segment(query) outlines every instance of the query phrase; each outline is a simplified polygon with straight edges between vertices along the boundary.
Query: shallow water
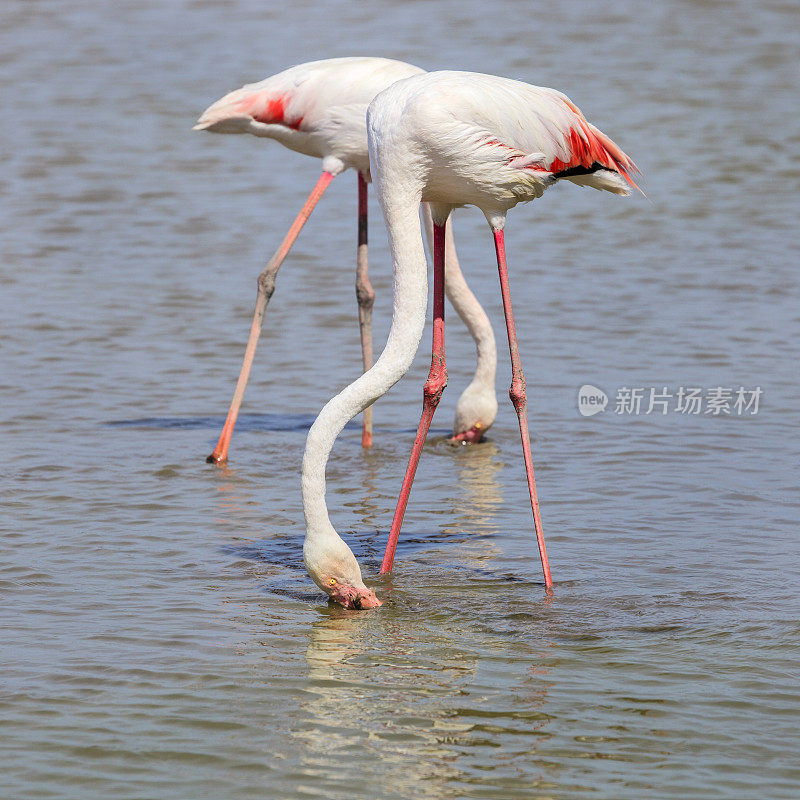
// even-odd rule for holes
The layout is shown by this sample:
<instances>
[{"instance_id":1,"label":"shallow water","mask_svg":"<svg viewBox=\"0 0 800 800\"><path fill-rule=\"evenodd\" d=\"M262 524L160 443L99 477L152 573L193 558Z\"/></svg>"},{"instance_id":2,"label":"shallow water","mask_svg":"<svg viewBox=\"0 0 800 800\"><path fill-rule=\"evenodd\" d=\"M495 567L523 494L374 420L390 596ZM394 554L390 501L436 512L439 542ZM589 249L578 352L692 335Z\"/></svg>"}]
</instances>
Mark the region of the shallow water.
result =
<instances>
[{"instance_id":1,"label":"shallow water","mask_svg":"<svg viewBox=\"0 0 800 800\"><path fill-rule=\"evenodd\" d=\"M796 75L799 11L790 3L537 4L471 2L265 4L253 2L123 0L114 4L6 0L0 26L6 117L2 128L1 397L5 453L0 621L3 796L11 798L729 798L798 796L798 408L796 343L798 339ZM360 53L389 55L429 67L458 67L502 74L562 89L638 162L648 198L621 199L564 185L510 215L507 241L519 336L527 372L538 483L556 593L543 596L513 410L505 401L487 443L454 449L443 440L472 362L471 344L456 321L447 328L450 381L420 468L391 580L375 578L420 408L428 335L409 376L376 406L376 447L364 454L357 423L340 436L327 474L333 523L347 536L386 605L376 614L329 608L301 568L302 525L298 473L306 429L327 397L357 375L360 361L354 296L355 176L336 180L282 269L227 469L204 464L223 421L247 333L256 275L318 175L319 164L260 140L191 133L196 115L225 91L307 59ZM615 414L614 397L620 387L762 387L757 415ZM502 348L497 392L504 399L509 377L491 242L480 213L468 208L454 218L462 267L490 314ZM373 197L371 239L377 342L385 339L392 304L385 236ZM611 404L594 418L579 416L575 396L583 383L604 388Z\"/></svg>"}]
</instances>

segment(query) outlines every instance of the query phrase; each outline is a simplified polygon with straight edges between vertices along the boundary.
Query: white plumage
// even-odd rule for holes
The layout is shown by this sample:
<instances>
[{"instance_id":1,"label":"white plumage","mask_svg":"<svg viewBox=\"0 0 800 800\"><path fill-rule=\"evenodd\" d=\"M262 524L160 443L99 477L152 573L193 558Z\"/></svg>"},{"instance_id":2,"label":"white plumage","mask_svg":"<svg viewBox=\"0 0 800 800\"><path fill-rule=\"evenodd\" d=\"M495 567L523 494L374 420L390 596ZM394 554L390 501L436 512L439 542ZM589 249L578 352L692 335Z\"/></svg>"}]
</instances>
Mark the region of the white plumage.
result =
<instances>
[{"instance_id":1,"label":"white plumage","mask_svg":"<svg viewBox=\"0 0 800 800\"><path fill-rule=\"evenodd\" d=\"M424 72L420 68L400 61L370 57L353 57L321 60L298 65L256 83L246 85L226 95L207 109L199 119L195 129L223 133L248 133L277 140L294 151L323 160L323 169L335 175L350 167L369 175L369 160L366 144L366 105L379 93L397 80Z\"/></svg>"},{"instance_id":2,"label":"white plumage","mask_svg":"<svg viewBox=\"0 0 800 800\"><path fill-rule=\"evenodd\" d=\"M434 72L403 80L386 89L368 109L368 131L372 161L381 160L383 174L396 176L392 161L401 155L395 144L401 142L407 159L424 167L414 175L424 180L423 199L451 207L474 205L491 214L503 213L520 202L540 197L545 189L561 179L627 196L635 185L629 177L636 165L606 136L588 122L576 106L562 92L496 76L459 72Z\"/></svg>"}]
</instances>

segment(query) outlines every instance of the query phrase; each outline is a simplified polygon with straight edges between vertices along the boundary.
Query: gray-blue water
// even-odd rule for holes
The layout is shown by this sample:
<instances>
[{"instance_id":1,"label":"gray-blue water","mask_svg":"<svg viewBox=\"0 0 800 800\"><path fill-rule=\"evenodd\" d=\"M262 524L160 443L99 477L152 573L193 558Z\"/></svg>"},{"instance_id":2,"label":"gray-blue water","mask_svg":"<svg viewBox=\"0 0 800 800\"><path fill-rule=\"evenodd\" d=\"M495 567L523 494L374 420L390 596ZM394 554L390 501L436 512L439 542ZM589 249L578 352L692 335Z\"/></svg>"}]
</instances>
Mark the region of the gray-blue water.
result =
<instances>
[{"instance_id":1,"label":"gray-blue water","mask_svg":"<svg viewBox=\"0 0 800 800\"><path fill-rule=\"evenodd\" d=\"M800 793L798 761L798 337L798 6L780 2L451 2L313 3L6 0L0 12L3 74L0 398L3 430L0 715L3 798L414 798L731 798L796 798ZM453 67L496 73L563 90L639 163L648 198L621 199L565 184L510 214L507 242L518 329L528 379L537 479L556 592L551 602L543 597L513 409L504 399L510 378L491 238L480 213L468 208L454 218L462 266L493 321L501 349L498 421L484 445L454 450L442 441L472 367L472 345L452 313L447 335L450 381L418 474L391 583L375 577L418 417L430 343L427 334L411 373L376 408L376 447L362 453L358 426L344 430L327 471L331 514L387 603L378 612L352 613L329 607L304 572L298 471L307 426L327 398L358 374L360 360L354 291L356 178L350 172L335 180L281 271L227 470L206 465L229 402L249 325L257 275L319 174L319 164L267 141L192 133L196 115L226 91L308 59L354 54L388 55L430 68ZM620 388L760 388L756 414L614 413ZM388 331L392 303L385 232L372 197L371 256L378 347ZM605 390L610 405L594 418L578 414L577 391L585 383Z\"/></svg>"}]
</instances>

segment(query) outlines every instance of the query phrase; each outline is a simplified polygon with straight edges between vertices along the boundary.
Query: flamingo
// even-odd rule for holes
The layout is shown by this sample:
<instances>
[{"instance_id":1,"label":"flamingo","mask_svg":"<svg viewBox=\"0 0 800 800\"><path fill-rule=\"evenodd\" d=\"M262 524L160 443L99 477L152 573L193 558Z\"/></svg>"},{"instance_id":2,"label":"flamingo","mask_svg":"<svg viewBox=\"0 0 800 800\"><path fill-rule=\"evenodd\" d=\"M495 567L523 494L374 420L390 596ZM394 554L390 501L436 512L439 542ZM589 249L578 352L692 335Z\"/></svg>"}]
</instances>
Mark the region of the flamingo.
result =
<instances>
[{"instance_id":1,"label":"flamingo","mask_svg":"<svg viewBox=\"0 0 800 800\"><path fill-rule=\"evenodd\" d=\"M364 372L372 366L372 309L375 296L368 277L367 252L367 204L370 175L366 131L366 107L377 94L397 80L423 72L420 68L399 61L370 57L328 59L297 65L258 83L247 85L224 96L202 113L194 129L222 133L246 133L273 139L295 151L322 159L322 173L282 243L259 276L255 311L243 362L226 420L214 452L205 459L210 463L226 462L229 446L251 368L267 305L274 291L277 272L312 211L334 177L352 166L358 173L358 239L356 285ZM494 421L498 406L494 389L496 354L494 335L487 316L465 282L456 257L453 240L449 236L447 246L449 250L446 294L472 335L478 352L474 378L459 398L452 439L465 442L478 441ZM372 445L372 410L363 410L362 446ZM431 231L430 215L426 208L424 215Z\"/></svg>"},{"instance_id":2,"label":"flamingo","mask_svg":"<svg viewBox=\"0 0 800 800\"><path fill-rule=\"evenodd\" d=\"M630 175L639 169L613 141L588 122L578 108L561 92L495 76L449 71L421 74L397 82L378 95L368 107L367 127L373 179L388 229L394 269L394 313L386 347L374 366L325 405L308 433L302 468L302 491L306 530L303 559L312 580L336 602L349 608L373 608L382 604L373 591L365 586L356 557L331 525L325 500L325 467L335 439L346 423L391 388L408 371L422 336L427 299L427 269L417 209L421 200L431 206L434 229L433 353L430 371L424 389L423 412L398 501L381 570L390 572L400 528L424 440L447 380L445 356L443 288L447 221L453 208L471 204L481 209L493 233L512 367L510 397L518 417L533 518L546 592L553 590L537 498L527 418L527 400L509 290L503 230L508 209L541 196L546 188L562 180L627 196L635 185Z\"/></svg>"}]
</instances>

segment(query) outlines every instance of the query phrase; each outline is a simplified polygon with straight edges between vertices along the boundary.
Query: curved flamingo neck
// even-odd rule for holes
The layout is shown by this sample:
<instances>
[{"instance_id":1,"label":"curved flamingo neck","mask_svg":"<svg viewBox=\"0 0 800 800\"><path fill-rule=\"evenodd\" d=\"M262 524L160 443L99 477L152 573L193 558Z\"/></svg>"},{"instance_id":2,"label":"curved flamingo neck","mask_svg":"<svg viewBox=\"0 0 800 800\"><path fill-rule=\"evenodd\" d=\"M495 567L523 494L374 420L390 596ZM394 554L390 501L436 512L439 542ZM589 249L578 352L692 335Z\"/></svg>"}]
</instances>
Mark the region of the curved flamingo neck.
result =
<instances>
[{"instance_id":1,"label":"curved flamingo neck","mask_svg":"<svg viewBox=\"0 0 800 800\"><path fill-rule=\"evenodd\" d=\"M411 365L423 332L427 299L427 267L418 213L419 199L411 197L384 207L394 268L393 289L394 303L392 324L384 351L371 369L348 386L325 405L309 431L302 466L302 495L306 526L306 547L313 546L316 540L337 535L330 522L325 497L325 467L337 436L351 419L379 398L405 374Z\"/></svg>"}]
</instances>

